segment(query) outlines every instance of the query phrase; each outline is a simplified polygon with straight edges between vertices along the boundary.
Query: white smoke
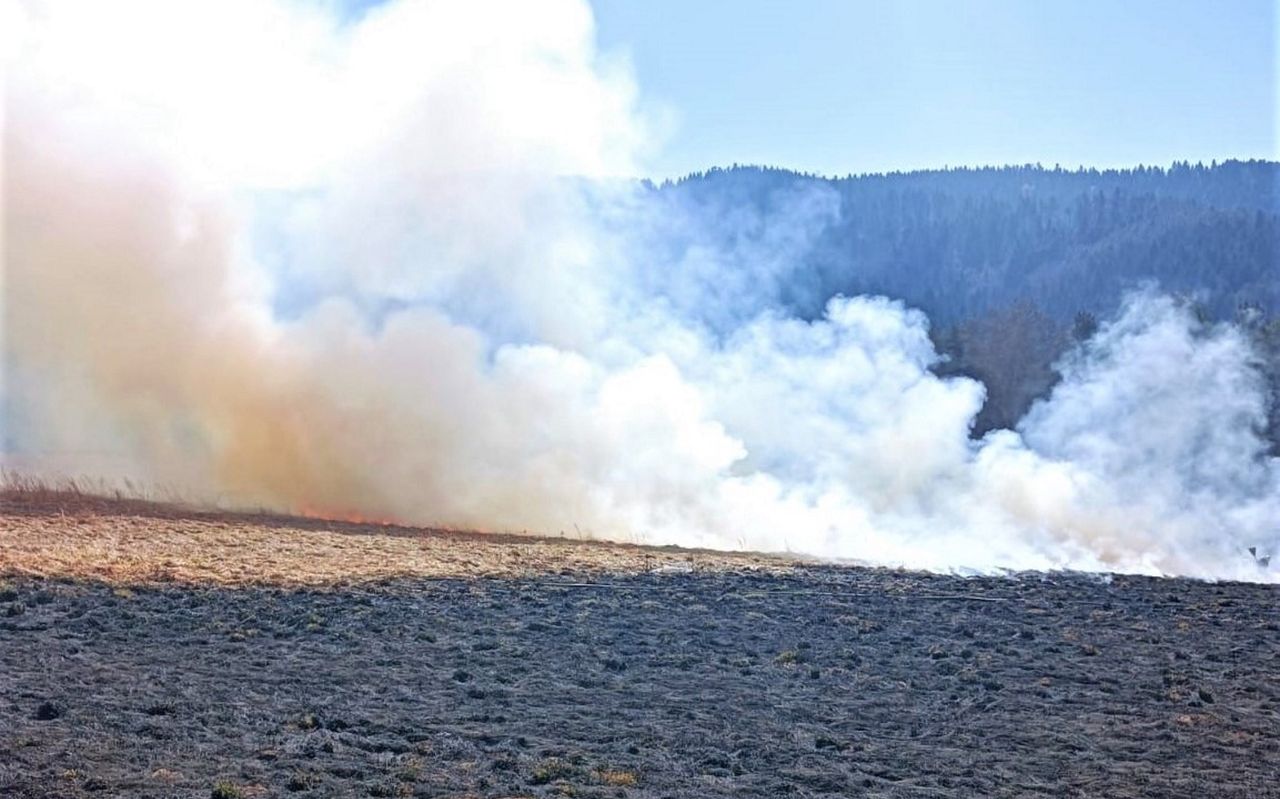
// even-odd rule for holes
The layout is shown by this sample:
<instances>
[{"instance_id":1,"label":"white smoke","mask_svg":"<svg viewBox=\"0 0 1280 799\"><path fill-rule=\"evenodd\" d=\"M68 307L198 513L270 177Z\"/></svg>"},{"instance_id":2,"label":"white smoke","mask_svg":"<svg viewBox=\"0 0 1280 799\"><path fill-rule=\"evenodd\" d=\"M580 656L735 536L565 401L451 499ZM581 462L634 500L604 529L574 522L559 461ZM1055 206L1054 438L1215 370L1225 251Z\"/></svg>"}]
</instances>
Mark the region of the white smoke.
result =
<instances>
[{"instance_id":1,"label":"white smoke","mask_svg":"<svg viewBox=\"0 0 1280 799\"><path fill-rule=\"evenodd\" d=\"M820 320L800 321L770 309L795 281L806 242L840 214L838 197L818 184L793 188L768 218L669 208L624 179L640 167L650 136L624 63L595 52L590 11L582 2L391 2L348 24L325 11L288 2L24 3L4 8L11 25L5 106L5 445L11 460L132 476L226 503L484 529L571 531L613 539L778 551L935 569L1070 568L1267 579L1243 550L1276 550L1280 473L1256 434L1266 406L1247 341L1230 328L1204 328L1174 302L1144 293L1063 366L1064 382L1014 430L969 440L985 391L973 380L936 378L925 316L886 298L833 299ZM710 219L717 229L676 248L659 233Z\"/></svg>"}]
</instances>

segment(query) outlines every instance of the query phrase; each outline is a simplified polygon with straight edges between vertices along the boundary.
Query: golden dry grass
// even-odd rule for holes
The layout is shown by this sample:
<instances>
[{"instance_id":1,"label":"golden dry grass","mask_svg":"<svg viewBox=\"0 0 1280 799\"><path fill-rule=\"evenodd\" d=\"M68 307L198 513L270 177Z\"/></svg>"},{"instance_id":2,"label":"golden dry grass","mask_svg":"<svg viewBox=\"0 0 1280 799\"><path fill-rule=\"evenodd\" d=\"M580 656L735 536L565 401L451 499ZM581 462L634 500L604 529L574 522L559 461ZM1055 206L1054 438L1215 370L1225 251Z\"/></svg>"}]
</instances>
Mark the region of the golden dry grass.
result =
<instances>
[{"instance_id":1,"label":"golden dry grass","mask_svg":"<svg viewBox=\"0 0 1280 799\"><path fill-rule=\"evenodd\" d=\"M186 508L179 505L94 496L74 491L12 486L0 491L0 574L99 580L119 584L173 582L230 586L257 585L335 586L397 578L514 577L553 573L619 573L654 570L788 569L789 561L763 555L645 547L568 539L461 532L333 521L259 513L229 513Z\"/></svg>"}]
</instances>

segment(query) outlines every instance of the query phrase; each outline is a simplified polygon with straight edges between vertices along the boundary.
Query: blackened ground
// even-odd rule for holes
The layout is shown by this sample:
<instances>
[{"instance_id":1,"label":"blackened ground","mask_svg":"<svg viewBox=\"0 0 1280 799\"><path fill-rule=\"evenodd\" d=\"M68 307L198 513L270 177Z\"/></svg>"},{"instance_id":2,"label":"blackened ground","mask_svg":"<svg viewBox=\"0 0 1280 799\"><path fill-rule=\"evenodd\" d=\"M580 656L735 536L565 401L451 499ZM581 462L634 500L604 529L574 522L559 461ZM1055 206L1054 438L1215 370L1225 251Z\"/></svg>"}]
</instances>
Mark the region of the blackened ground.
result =
<instances>
[{"instance_id":1,"label":"blackened ground","mask_svg":"<svg viewBox=\"0 0 1280 799\"><path fill-rule=\"evenodd\" d=\"M1280 631L1276 587L1120 577L1109 580L1075 576L964 579L861 569L803 568L789 574L699 573L518 580L402 580L359 589L138 587L12 578L0 590L0 796L414 796L542 797L1095 796L1280 797Z\"/></svg>"}]
</instances>

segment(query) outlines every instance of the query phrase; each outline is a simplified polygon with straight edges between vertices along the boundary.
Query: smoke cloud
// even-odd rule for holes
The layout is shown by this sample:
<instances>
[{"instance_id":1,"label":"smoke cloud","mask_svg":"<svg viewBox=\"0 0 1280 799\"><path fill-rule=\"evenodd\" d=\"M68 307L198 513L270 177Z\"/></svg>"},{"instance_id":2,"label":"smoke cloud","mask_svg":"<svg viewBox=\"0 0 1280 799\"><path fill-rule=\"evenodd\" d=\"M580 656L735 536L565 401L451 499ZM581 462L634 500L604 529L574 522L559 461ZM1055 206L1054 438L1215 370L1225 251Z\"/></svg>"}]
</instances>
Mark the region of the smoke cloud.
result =
<instances>
[{"instance_id":1,"label":"smoke cloud","mask_svg":"<svg viewBox=\"0 0 1280 799\"><path fill-rule=\"evenodd\" d=\"M4 187L4 447L11 465L145 480L224 504L490 530L565 531L619 540L775 551L931 569L1090 569L1275 581L1244 553L1251 545L1268 554L1280 544L1280 467L1261 442L1265 397L1248 340L1231 327L1203 325L1177 303L1149 291L1130 298L1120 316L1062 363L1063 382L1014 429L969 439L985 390L975 380L938 378L925 315L885 297L832 298L817 320L792 319L776 309L805 283L799 260L808 241L841 214L839 198L816 183L775 198L770 216L670 205L630 181L656 138L624 62L595 51L590 11L583 2L391 2L348 22L320 7L246 0L194 6L156 2L25 3L7 8Z\"/></svg>"}]
</instances>

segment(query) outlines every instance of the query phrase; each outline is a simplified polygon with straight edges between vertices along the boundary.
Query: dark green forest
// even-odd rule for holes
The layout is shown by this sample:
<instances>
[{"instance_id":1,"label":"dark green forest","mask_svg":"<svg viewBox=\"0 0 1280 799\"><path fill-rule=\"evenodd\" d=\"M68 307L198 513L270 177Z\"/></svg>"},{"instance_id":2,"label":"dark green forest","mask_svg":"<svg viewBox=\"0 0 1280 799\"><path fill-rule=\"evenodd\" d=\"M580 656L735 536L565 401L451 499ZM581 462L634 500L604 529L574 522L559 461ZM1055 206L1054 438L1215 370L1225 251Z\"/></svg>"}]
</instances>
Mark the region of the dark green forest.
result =
<instances>
[{"instance_id":1,"label":"dark green forest","mask_svg":"<svg viewBox=\"0 0 1280 799\"><path fill-rule=\"evenodd\" d=\"M761 166L714 169L646 188L690 224L664 232L666 245L683 254L702 248L743 254L736 268L751 271L751 259L786 261L774 270L771 303L812 318L832 295L883 294L928 312L936 345L947 358L939 372L975 376L988 385L989 399L974 434L1015 424L1033 401L1053 387L1057 358L1115 312L1125 292L1149 285L1183 298L1207 321L1236 321L1248 329L1264 362L1273 401L1268 436L1280 453L1280 164L1264 160L1111 170L1047 168L1039 165L954 169L828 178ZM749 280L767 284L769 275L750 275Z\"/></svg>"}]
</instances>

